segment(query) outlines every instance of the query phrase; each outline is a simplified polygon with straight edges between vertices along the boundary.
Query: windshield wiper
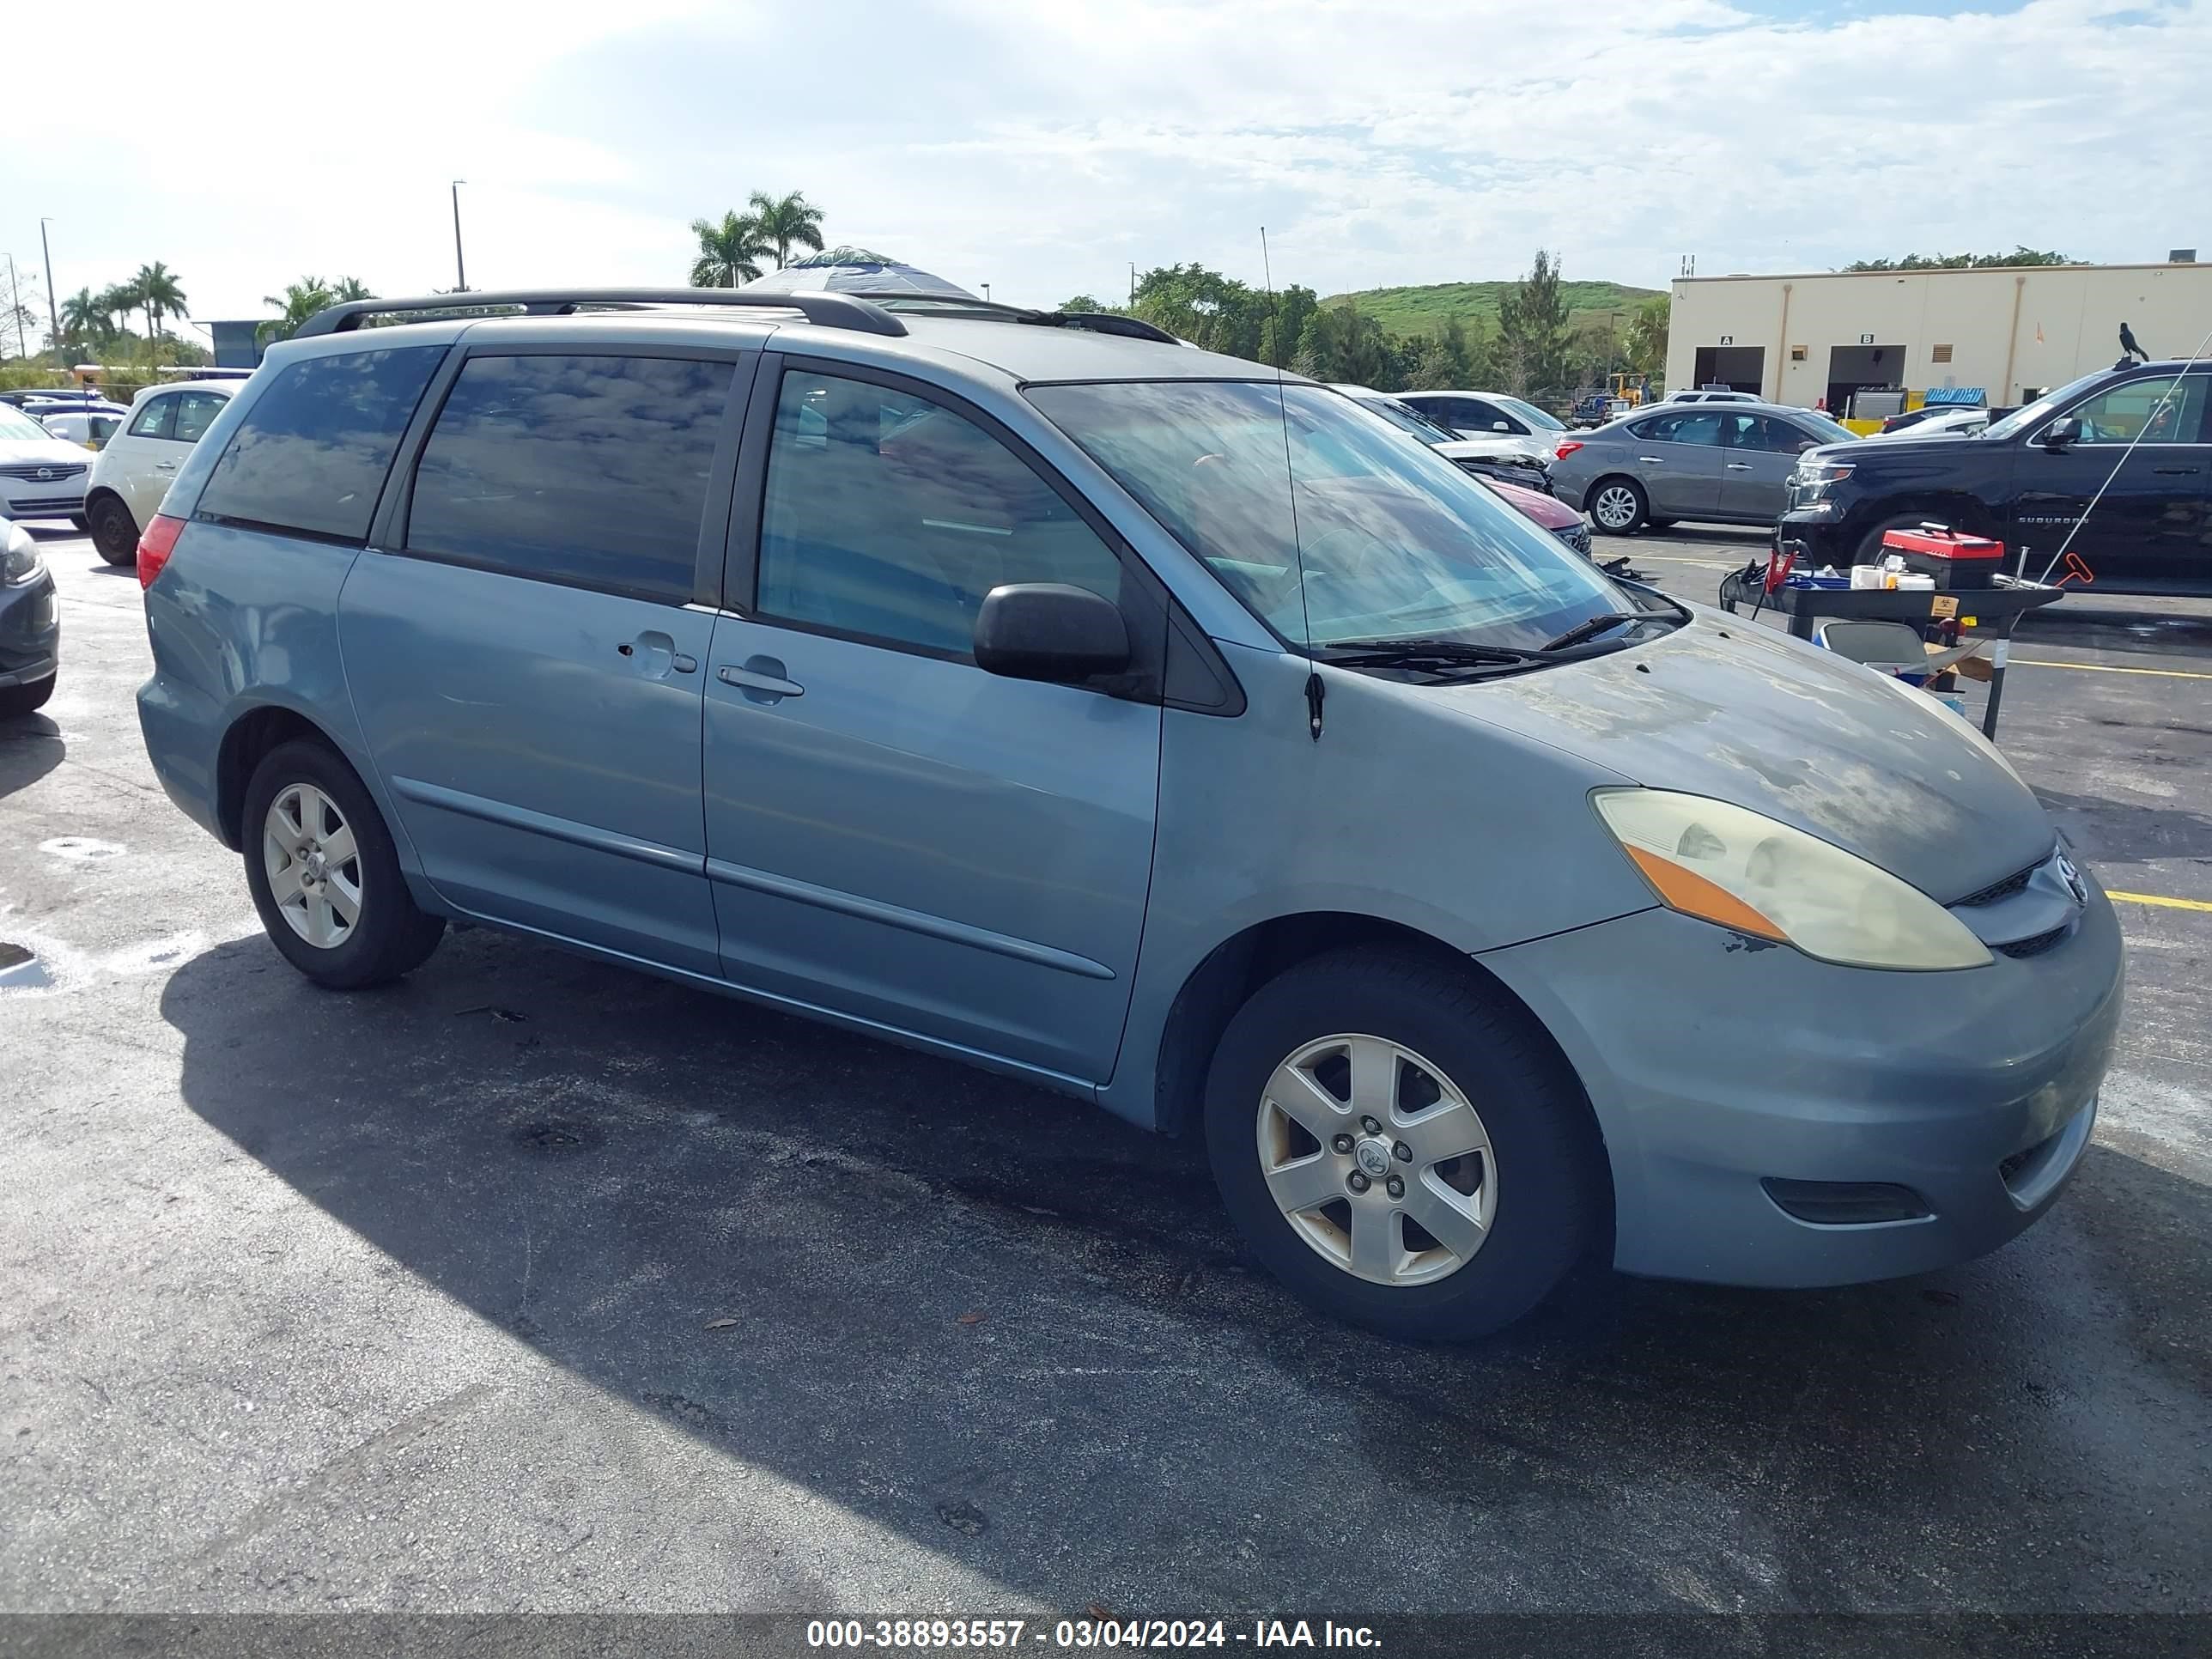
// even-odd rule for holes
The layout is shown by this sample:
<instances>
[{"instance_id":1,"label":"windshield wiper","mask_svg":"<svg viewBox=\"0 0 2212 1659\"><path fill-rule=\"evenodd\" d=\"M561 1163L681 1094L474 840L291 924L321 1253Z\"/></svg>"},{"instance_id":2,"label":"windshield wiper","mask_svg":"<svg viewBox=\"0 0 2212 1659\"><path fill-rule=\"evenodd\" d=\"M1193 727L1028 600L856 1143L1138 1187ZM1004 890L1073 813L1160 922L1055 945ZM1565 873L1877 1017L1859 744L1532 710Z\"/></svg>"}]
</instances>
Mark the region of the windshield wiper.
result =
<instances>
[{"instance_id":1,"label":"windshield wiper","mask_svg":"<svg viewBox=\"0 0 2212 1659\"><path fill-rule=\"evenodd\" d=\"M1613 628L1631 623L1658 621L1658 616L1650 611L1602 613L1587 619L1547 642L1540 649L1543 653L1549 653L1583 643Z\"/></svg>"},{"instance_id":2,"label":"windshield wiper","mask_svg":"<svg viewBox=\"0 0 2212 1659\"><path fill-rule=\"evenodd\" d=\"M1404 665L1432 663L1473 666L1515 666L1539 661L1538 654L1524 650L1445 639L1414 637L1322 641L1317 648L1325 652L1350 653L1326 659L1345 666Z\"/></svg>"}]
</instances>

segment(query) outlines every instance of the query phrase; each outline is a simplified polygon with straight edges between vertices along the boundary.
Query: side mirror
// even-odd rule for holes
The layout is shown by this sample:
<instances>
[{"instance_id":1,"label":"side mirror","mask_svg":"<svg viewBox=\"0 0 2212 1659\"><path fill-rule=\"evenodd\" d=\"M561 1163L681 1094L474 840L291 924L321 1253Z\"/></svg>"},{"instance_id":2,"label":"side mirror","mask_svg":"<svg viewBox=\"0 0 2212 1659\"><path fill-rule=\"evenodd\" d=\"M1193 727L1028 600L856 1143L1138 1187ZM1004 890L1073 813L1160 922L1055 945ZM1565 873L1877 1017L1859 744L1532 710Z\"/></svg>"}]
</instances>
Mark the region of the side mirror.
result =
<instances>
[{"instance_id":1,"label":"side mirror","mask_svg":"<svg viewBox=\"0 0 2212 1659\"><path fill-rule=\"evenodd\" d=\"M1127 671L1132 653L1126 622L1115 604L1086 589L1056 582L999 585L986 595L975 623L973 652L977 665L989 672L1007 678L1066 684Z\"/></svg>"},{"instance_id":2,"label":"side mirror","mask_svg":"<svg viewBox=\"0 0 2212 1659\"><path fill-rule=\"evenodd\" d=\"M2045 429L2039 441L2045 447L2054 452L2061 451L2081 438L2083 426L2078 418L2069 416L2056 421Z\"/></svg>"},{"instance_id":3,"label":"side mirror","mask_svg":"<svg viewBox=\"0 0 2212 1659\"><path fill-rule=\"evenodd\" d=\"M1494 432L1503 433L1510 431L1509 424L1504 419L1492 422L1491 429Z\"/></svg>"}]
</instances>

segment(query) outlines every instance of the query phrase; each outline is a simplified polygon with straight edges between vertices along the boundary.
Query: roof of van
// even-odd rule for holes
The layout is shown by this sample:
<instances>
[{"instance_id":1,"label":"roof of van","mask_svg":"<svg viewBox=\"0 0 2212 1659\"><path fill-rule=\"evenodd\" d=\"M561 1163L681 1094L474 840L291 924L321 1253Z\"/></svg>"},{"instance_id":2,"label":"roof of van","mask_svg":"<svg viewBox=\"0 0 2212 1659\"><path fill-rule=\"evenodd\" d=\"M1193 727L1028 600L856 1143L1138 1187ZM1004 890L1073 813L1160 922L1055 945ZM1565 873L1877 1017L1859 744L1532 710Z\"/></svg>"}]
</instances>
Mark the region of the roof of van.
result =
<instances>
[{"instance_id":1,"label":"roof of van","mask_svg":"<svg viewBox=\"0 0 2212 1659\"><path fill-rule=\"evenodd\" d=\"M370 317L422 314L422 328L439 328L443 334L529 332L539 341L569 331L680 328L776 338L783 349L799 349L803 339L842 340L895 352L903 346L969 359L1022 381L1271 380L1279 371L1267 365L1199 349L1137 319L1115 315L1085 317L932 297L890 296L880 305L866 296L811 293L775 296L738 290L630 290L611 289L501 293L342 304L309 320L295 339L356 331ZM515 307L504 314L455 314L457 307Z\"/></svg>"}]
</instances>

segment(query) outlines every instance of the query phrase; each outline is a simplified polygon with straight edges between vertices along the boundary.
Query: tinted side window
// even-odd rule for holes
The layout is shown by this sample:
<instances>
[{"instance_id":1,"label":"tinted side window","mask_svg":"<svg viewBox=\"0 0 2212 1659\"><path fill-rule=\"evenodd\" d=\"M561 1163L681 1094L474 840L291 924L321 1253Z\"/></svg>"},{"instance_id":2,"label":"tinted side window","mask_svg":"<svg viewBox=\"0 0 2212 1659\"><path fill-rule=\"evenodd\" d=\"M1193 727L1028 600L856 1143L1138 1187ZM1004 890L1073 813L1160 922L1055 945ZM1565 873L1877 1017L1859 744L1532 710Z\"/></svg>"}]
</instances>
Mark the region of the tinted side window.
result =
<instances>
[{"instance_id":1,"label":"tinted side window","mask_svg":"<svg viewBox=\"0 0 2212 1659\"><path fill-rule=\"evenodd\" d=\"M693 592L703 507L734 372L730 362L659 357L521 356L472 357L464 367L430 433L417 468L405 542L408 550L532 578L567 582L684 603Z\"/></svg>"},{"instance_id":2,"label":"tinted side window","mask_svg":"<svg viewBox=\"0 0 2212 1659\"><path fill-rule=\"evenodd\" d=\"M179 399L175 394L149 399L131 422L128 434L132 436L167 439L173 436L173 428Z\"/></svg>"},{"instance_id":3,"label":"tinted side window","mask_svg":"<svg viewBox=\"0 0 2212 1659\"><path fill-rule=\"evenodd\" d=\"M173 438L181 442L196 443L222 410L228 400L223 395L203 392L180 393L173 401L177 408Z\"/></svg>"},{"instance_id":4,"label":"tinted side window","mask_svg":"<svg viewBox=\"0 0 2212 1659\"><path fill-rule=\"evenodd\" d=\"M1661 416L1632 428L1638 436L1651 441L1711 446L1720 443L1722 418L1717 412L1698 409Z\"/></svg>"},{"instance_id":5,"label":"tinted side window","mask_svg":"<svg viewBox=\"0 0 2212 1659\"><path fill-rule=\"evenodd\" d=\"M247 412L217 463L198 505L199 513L351 541L364 538L403 431L444 352L444 347L413 347L308 358L283 369Z\"/></svg>"},{"instance_id":6,"label":"tinted side window","mask_svg":"<svg viewBox=\"0 0 2212 1659\"><path fill-rule=\"evenodd\" d=\"M795 370L782 380L767 474L760 544L757 608L763 615L964 658L970 651L975 612L992 586L1015 581L1068 582L1118 599L1122 569L1114 553L1054 489L991 434L953 411L902 391Z\"/></svg>"},{"instance_id":7,"label":"tinted side window","mask_svg":"<svg viewBox=\"0 0 2212 1659\"><path fill-rule=\"evenodd\" d=\"M2212 388L2212 379L2201 375L2189 375L2177 389L2177 377L2168 375L2124 382L2087 400L2070 411L2082 423L2081 443L2113 445L2197 443L2202 432L2208 388Z\"/></svg>"},{"instance_id":8,"label":"tinted side window","mask_svg":"<svg viewBox=\"0 0 2212 1659\"><path fill-rule=\"evenodd\" d=\"M1796 454L1826 441L1785 420L1774 417L1756 416L1759 429L1758 446L1770 451L1788 454Z\"/></svg>"}]
</instances>

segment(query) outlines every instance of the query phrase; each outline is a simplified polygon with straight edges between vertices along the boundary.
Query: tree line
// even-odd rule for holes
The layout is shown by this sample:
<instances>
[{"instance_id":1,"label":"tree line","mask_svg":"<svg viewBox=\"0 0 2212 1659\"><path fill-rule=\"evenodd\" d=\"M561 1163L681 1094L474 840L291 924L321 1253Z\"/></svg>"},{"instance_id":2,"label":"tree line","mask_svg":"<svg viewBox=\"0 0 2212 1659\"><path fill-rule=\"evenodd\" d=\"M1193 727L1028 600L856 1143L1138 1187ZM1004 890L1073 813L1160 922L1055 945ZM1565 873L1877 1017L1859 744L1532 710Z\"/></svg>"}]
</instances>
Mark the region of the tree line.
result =
<instances>
[{"instance_id":1,"label":"tree line","mask_svg":"<svg viewBox=\"0 0 2212 1659\"><path fill-rule=\"evenodd\" d=\"M1561 292L1559 260L1540 248L1528 271L1502 296L1496 325L1454 319L1432 333L1393 334L1349 298L1324 305L1313 289L1296 283L1272 295L1199 264L1174 264L1143 273L1127 306L1110 305L1086 294L1070 297L1063 310L1124 313L1155 324L1203 348L1267 363L1322 381L1358 383L1388 392L1455 387L1504 391L1543 401L1565 402L1580 389L1601 387L1608 371L1657 374L1663 370L1669 301L1661 295L1638 307L1618 337L1602 319L1573 320Z\"/></svg>"}]
</instances>

